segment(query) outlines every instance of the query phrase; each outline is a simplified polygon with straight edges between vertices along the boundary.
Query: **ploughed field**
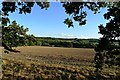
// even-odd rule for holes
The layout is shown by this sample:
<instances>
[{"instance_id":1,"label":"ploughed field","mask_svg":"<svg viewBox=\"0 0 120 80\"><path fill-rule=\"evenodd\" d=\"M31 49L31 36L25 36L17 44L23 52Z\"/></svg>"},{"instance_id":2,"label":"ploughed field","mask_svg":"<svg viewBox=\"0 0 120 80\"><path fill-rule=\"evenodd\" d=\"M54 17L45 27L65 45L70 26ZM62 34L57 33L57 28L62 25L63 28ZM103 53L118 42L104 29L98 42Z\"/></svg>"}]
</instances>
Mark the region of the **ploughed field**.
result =
<instances>
[{"instance_id":1,"label":"ploughed field","mask_svg":"<svg viewBox=\"0 0 120 80\"><path fill-rule=\"evenodd\" d=\"M16 49L21 51L21 53L11 53L5 54L4 52L2 56L3 58L3 67L2 65L3 71L3 80L77 80L90 79L94 80L96 74L93 72L95 71L94 64L94 59L95 53L94 49L80 48L69 48L51 47L31 46L24 46L22 47L16 47L18 48ZM117 70L114 71L114 69L110 70L111 69L106 69L102 72L105 74L101 75L101 78L105 79L110 78L116 78L116 76L115 75L119 74L119 71Z\"/></svg>"}]
</instances>

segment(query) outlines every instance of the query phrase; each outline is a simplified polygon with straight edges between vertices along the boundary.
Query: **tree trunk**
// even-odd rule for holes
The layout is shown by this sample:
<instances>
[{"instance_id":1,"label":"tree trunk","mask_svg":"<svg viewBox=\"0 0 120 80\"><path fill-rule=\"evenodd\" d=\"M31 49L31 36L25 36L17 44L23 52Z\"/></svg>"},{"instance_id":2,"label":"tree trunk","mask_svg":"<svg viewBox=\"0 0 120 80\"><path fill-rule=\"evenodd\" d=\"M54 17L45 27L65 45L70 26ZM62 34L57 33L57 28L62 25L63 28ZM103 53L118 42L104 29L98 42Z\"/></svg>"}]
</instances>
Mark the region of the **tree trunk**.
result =
<instances>
[{"instance_id":1,"label":"tree trunk","mask_svg":"<svg viewBox=\"0 0 120 80\"><path fill-rule=\"evenodd\" d=\"M15 52L18 53L16 52L20 53L20 51L16 50L13 49L8 46L3 42L2 41L2 45L4 48L5 49L11 52Z\"/></svg>"}]
</instances>

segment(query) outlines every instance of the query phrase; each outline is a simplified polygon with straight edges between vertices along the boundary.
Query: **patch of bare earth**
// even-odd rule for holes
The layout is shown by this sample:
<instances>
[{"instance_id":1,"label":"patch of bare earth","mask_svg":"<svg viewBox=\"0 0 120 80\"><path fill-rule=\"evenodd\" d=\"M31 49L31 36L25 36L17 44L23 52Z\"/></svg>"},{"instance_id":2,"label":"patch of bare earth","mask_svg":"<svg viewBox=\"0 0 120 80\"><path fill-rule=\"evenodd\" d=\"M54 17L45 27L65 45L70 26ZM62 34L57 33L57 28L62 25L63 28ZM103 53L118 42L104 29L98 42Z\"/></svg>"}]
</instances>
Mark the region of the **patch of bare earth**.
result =
<instances>
[{"instance_id":1,"label":"patch of bare earth","mask_svg":"<svg viewBox=\"0 0 120 80\"><path fill-rule=\"evenodd\" d=\"M24 46L20 47L17 47L16 49L21 51L21 53L14 53L4 54L3 52L3 58L11 59L15 59L15 61L20 60L24 62L28 61L27 62L33 61L31 62L38 62L42 63L43 62L50 63L59 64L57 63L62 64L74 64L78 65L86 63L92 63L94 58L95 53L94 49L80 48L67 48L55 47L51 47L35 46Z\"/></svg>"}]
</instances>

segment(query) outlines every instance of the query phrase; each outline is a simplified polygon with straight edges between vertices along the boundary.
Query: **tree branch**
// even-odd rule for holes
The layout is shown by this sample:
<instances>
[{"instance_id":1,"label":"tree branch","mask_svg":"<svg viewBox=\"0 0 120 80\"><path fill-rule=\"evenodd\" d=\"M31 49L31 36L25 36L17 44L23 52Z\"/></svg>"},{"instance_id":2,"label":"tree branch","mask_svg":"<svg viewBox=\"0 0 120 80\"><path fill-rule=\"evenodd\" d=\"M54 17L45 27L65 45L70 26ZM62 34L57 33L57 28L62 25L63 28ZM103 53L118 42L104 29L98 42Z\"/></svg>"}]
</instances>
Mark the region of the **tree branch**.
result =
<instances>
[{"instance_id":1,"label":"tree branch","mask_svg":"<svg viewBox=\"0 0 120 80\"><path fill-rule=\"evenodd\" d=\"M19 52L21 51L15 50L9 47L3 42L2 41L2 46L7 50L11 52L21 53Z\"/></svg>"}]
</instances>

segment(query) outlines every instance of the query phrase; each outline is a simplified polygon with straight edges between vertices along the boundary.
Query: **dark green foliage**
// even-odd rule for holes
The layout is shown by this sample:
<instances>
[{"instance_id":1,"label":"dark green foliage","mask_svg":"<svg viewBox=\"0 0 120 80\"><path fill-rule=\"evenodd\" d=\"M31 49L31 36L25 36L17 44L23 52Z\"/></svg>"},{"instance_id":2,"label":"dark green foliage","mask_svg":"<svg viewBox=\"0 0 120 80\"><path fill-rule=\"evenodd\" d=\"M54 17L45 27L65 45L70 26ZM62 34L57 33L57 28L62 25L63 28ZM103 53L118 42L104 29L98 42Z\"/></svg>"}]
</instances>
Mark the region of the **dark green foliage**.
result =
<instances>
[{"instance_id":1,"label":"dark green foliage","mask_svg":"<svg viewBox=\"0 0 120 80\"><path fill-rule=\"evenodd\" d=\"M64 23L67 25L69 26L67 27L73 27L73 20L79 23L80 26L85 25L87 20L86 18L87 14L86 10L84 9L86 8L94 12L94 14L98 13L101 8L110 7L111 7L112 3L104 2L76 2L78 3L74 2L65 2L64 1L63 6L65 9L66 14L70 15L71 16L69 20L69 18L65 19Z\"/></svg>"},{"instance_id":2,"label":"dark green foliage","mask_svg":"<svg viewBox=\"0 0 120 80\"><path fill-rule=\"evenodd\" d=\"M73 44L70 42L65 42L59 41L61 42L56 42L55 45L57 47L73 47Z\"/></svg>"},{"instance_id":3,"label":"dark green foliage","mask_svg":"<svg viewBox=\"0 0 120 80\"><path fill-rule=\"evenodd\" d=\"M42 44L42 46L49 46L49 43L45 41L43 41Z\"/></svg>"},{"instance_id":4,"label":"dark green foliage","mask_svg":"<svg viewBox=\"0 0 120 80\"><path fill-rule=\"evenodd\" d=\"M64 23L69 26L68 27L69 29L72 25L73 28L73 24L72 20L67 18L68 19L65 19Z\"/></svg>"},{"instance_id":5,"label":"dark green foliage","mask_svg":"<svg viewBox=\"0 0 120 80\"><path fill-rule=\"evenodd\" d=\"M6 18L2 17L2 26L7 26L7 23L10 23L10 21L8 17L4 17Z\"/></svg>"},{"instance_id":6,"label":"dark green foliage","mask_svg":"<svg viewBox=\"0 0 120 80\"><path fill-rule=\"evenodd\" d=\"M49 2L2 2L2 11L3 11L5 16L8 16L10 11L11 13L15 12L17 9L21 15L23 12L24 14L29 13L31 13L32 7L33 7L35 3L39 6L42 8L40 9L45 9L43 8L47 9L49 6Z\"/></svg>"},{"instance_id":7,"label":"dark green foliage","mask_svg":"<svg viewBox=\"0 0 120 80\"><path fill-rule=\"evenodd\" d=\"M39 46L40 44L41 43L37 43L34 35L29 35L25 33L28 31L28 28L23 28L25 27L19 25L19 23L18 25L16 21L14 21L7 27L3 27L2 30L2 39L3 47L5 42L6 47L9 46L9 48L20 46L33 46L38 44Z\"/></svg>"},{"instance_id":8,"label":"dark green foliage","mask_svg":"<svg viewBox=\"0 0 120 80\"><path fill-rule=\"evenodd\" d=\"M98 39L75 39L77 38L73 39L75 38L71 39L61 38L57 38L43 37L36 37L36 41L42 43L41 47L42 46L46 46L59 47L68 47L81 48L95 48L98 42ZM40 45L35 44L38 46Z\"/></svg>"},{"instance_id":9,"label":"dark green foliage","mask_svg":"<svg viewBox=\"0 0 120 80\"><path fill-rule=\"evenodd\" d=\"M34 35L28 35L27 34L26 39L25 45L28 46L33 46L37 44L37 41Z\"/></svg>"},{"instance_id":10,"label":"dark green foliage","mask_svg":"<svg viewBox=\"0 0 120 80\"><path fill-rule=\"evenodd\" d=\"M21 27L20 25L15 22L17 21L13 21L8 27L3 27L2 30L2 39L4 43L7 43L5 44L11 47L14 47L19 45L20 41L21 42L23 43L25 35L28 35L26 33L28 30L28 28L24 29L22 25Z\"/></svg>"},{"instance_id":11,"label":"dark green foliage","mask_svg":"<svg viewBox=\"0 0 120 80\"><path fill-rule=\"evenodd\" d=\"M37 40L36 43L37 46L41 46L42 44L42 42Z\"/></svg>"},{"instance_id":12,"label":"dark green foliage","mask_svg":"<svg viewBox=\"0 0 120 80\"><path fill-rule=\"evenodd\" d=\"M97 54L96 52L95 60L96 66L94 66L98 69L96 70L97 72L101 71L105 63L106 64L110 67L113 66L120 66L120 2L116 2L118 3L114 3L114 5L110 8L109 8L107 13L104 14L104 18L110 21L107 24L106 22L106 26L100 25L99 27L98 25L100 32L98 32L104 36L100 39L100 40L98 45L95 50L96 50Z\"/></svg>"}]
</instances>

